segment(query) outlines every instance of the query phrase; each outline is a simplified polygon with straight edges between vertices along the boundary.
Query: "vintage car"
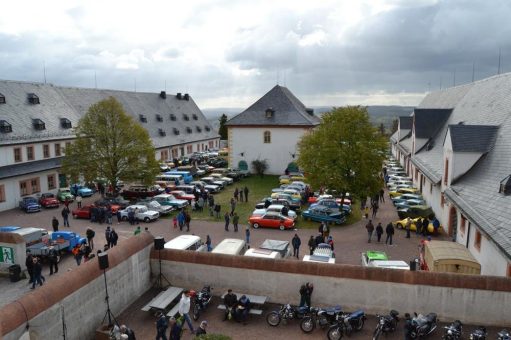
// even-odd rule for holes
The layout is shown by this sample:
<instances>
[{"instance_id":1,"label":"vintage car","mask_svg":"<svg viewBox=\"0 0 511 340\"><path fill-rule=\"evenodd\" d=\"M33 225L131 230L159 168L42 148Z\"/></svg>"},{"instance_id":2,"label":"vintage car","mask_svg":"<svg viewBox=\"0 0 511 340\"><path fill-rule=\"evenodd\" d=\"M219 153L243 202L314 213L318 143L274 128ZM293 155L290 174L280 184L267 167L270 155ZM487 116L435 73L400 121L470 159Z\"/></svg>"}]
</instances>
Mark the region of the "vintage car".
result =
<instances>
[{"instance_id":1,"label":"vintage car","mask_svg":"<svg viewBox=\"0 0 511 340\"><path fill-rule=\"evenodd\" d=\"M130 206L130 201L126 200L119 196L117 197L109 197L105 196L103 199L95 201L95 204L99 206L103 206L108 204L112 205L116 205L120 207L121 209L125 209L129 204Z\"/></svg>"},{"instance_id":2,"label":"vintage car","mask_svg":"<svg viewBox=\"0 0 511 340\"><path fill-rule=\"evenodd\" d=\"M402 194L401 196L397 196L392 198L392 201L394 205L401 203L407 200L414 199L423 200L423 196L420 194Z\"/></svg>"},{"instance_id":3,"label":"vintage car","mask_svg":"<svg viewBox=\"0 0 511 340\"><path fill-rule=\"evenodd\" d=\"M346 220L346 212L339 212L339 210L331 209L327 207L321 206L316 206L316 207L308 209L301 213L304 220L310 220L319 222L323 222L331 224L343 224Z\"/></svg>"},{"instance_id":4,"label":"vintage car","mask_svg":"<svg viewBox=\"0 0 511 340\"><path fill-rule=\"evenodd\" d=\"M34 197L23 197L19 203L19 208L27 213L35 212L39 212L41 210L41 206L38 202L38 200Z\"/></svg>"},{"instance_id":5,"label":"vintage car","mask_svg":"<svg viewBox=\"0 0 511 340\"><path fill-rule=\"evenodd\" d=\"M101 208L102 207L106 208L110 207L111 210L113 214L116 214L118 210L120 210L124 209L127 205L123 207L121 207L121 205L113 203L110 202L110 201L103 199L102 200L98 200L92 205L95 207Z\"/></svg>"},{"instance_id":6,"label":"vintage car","mask_svg":"<svg viewBox=\"0 0 511 340\"><path fill-rule=\"evenodd\" d=\"M153 199L162 205L171 206L175 208L176 209L180 209L185 207L190 203L186 200L181 199L177 199L171 194L159 194L161 195L154 196Z\"/></svg>"},{"instance_id":7,"label":"vintage car","mask_svg":"<svg viewBox=\"0 0 511 340\"><path fill-rule=\"evenodd\" d=\"M278 192L277 193L273 193L271 194L271 198L276 199L284 199L288 200L295 206L301 206L301 198L297 198L296 196L290 195L292 194L281 192L283 193Z\"/></svg>"},{"instance_id":8,"label":"vintage car","mask_svg":"<svg viewBox=\"0 0 511 340\"><path fill-rule=\"evenodd\" d=\"M361 254L361 261L363 266L370 267L393 269L410 270L409 264L404 261L396 260L390 260L385 252L379 251L368 251Z\"/></svg>"},{"instance_id":9,"label":"vintage car","mask_svg":"<svg viewBox=\"0 0 511 340\"><path fill-rule=\"evenodd\" d=\"M149 210L146 206L142 205L133 205L129 206L125 209L120 211L122 220L127 221L128 219L128 212L131 210L135 211L135 219L138 221L143 221L147 223L153 221L157 220L159 216L159 214L157 211Z\"/></svg>"},{"instance_id":10,"label":"vintage car","mask_svg":"<svg viewBox=\"0 0 511 340\"><path fill-rule=\"evenodd\" d=\"M325 199L327 198L317 201L317 202L310 205L310 209L318 206L324 206L334 210L339 210L341 206L337 199ZM349 204L343 204L342 209L342 210L349 214L351 214L351 205Z\"/></svg>"},{"instance_id":11,"label":"vintage car","mask_svg":"<svg viewBox=\"0 0 511 340\"><path fill-rule=\"evenodd\" d=\"M290 184L291 180L289 175L283 175L279 176L279 184Z\"/></svg>"},{"instance_id":12,"label":"vintage car","mask_svg":"<svg viewBox=\"0 0 511 340\"><path fill-rule=\"evenodd\" d=\"M254 215L250 216L248 223L254 228L264 227L273 228L278 228L281 230L290 229L294 228L295 223L294 220L279 213L272 212L268 212L263 215Z\"/></svg>"},{"instance_id":13,"label":"vintage car","mask_svg":"<svg viewBox=\"0 0 511 340\"><path fill-rule=\"evenodd\" d=\"M146 206L149 210L151 210L159 212L160 216L170 214L173 210L174 212L174 208L173 206L165 205L161 205L158 201L154 200L150 201L143 201L136 203L138 204Z\"/></svg>"},{"instance_id":14,"label":"vintage car","mask_svg":"<svg viewBox=\"0 0 511 340\"><path fill-rule=\"evenodd\" d=\"M142 198L153 197L159 194L163 191L160 187L153 186L149 187L142 185L133 185L129 187L128 188L128 189L122 191L121 195L126 199L138 199Z\"/></svg>"},{"instance_id":15,"label":"vintage car","mask_svg":"<svg viewBox=\"0 0 511 340\"><path fill-rule=\"evenodd\" d=\"M422 199L408 199L410 200L406 200L399 202L395 203L396 208L401 209L407 208L411 207L416 206L426 205L426 202Z\"/></svg>"},{"instance_id":16,"label":"vintage car","mask_svg":"<svg viewBox=\"0 0 511 340\"><path fill-rule=\"evenodd\" d=\"M209 185L213 185L217 186L221 189L223 189L226 185L226 183L213 177L207 176L209 177L205 177L201 178L201 180Z\"/></svg>"},{"instance_id":17,"label":"vintage car","mask_svg":"<svg viewBox=\"0 0 511 340\"><path fill-rule=\"evenodd\" d=\"M433 213L431 206L419 205L421 206L414 206L406 208L398 209L397 211L399 218L403 219L407 217L413 218L422 217L429 217L434 215L434 211Z\"/></svg>"},{"instance_id":18,"label":"vintage car","mask_svg":"<svg viewBox=\"0 0 511 340\"><path fill-rule=\"evenodd\" d=\"M70 202L74 201L74 197L72 193L71 192L70 188L60 188L57 193L57 199L62 202L66 201Z\"/></svg>"},{"instance_id":19,"label":"vintage car","mask_svg":"<svg viewBox=\"0 0 511 340\"><path fill-rule=\"evenodd\" d=\"M61 205L60 204L56 197L53 193L43 193L39 198L39 203L42 207L47 208L58 207Z\"/></svg>"},{"instance_id":20,"label":"vintage car","mask_svg":"<svg viewBox=\"0 0 511 340\"><path fill-rule=\"evenodd\" d=\"M213 173L208 177L212 177L218 181L222 181L227 185L233 184L234 181L233 178L227 177L222 174L217 173Z\"/></svg>"},{"instance_id":21,"label":"vintage car","mask_svg":"<svg viewBox=\"0 0 511 340\"><path fill-rule=\"evenodd\" d=\"M252 213L252 215L263 215L267 213L268 212L273 212L282 214L282 211L285 206L284 205L276 204L272 204L267 208L255 209ZM297 216L296 212L287 208L288 210L287 215L283 215L295 220L296 220Z\"/></svg>"},{"instance_id":22,"label":"vintage car","mask_svg":"<svg viewBox=\"0 0 511 340\"><path fill-rule=\"evenodd\" d=\"M195 199L195 196L192 194L187 194L186 192L179 190L174 190L169 193L175 197L175 198L183 200L186 200L190 202Z\"/></svg>"},{"instance_id":23,"label":"vintage car","mask_svg":"<svg viewBox=\"0 0 511 340\"><path fill-rule=\"evenodd\" d=\"M91 217L91 207L92 209L93 205L85 205L80 208L75 209L71 212L74 219L90 219Z\"/></svg>"},{"instance_id":24,"label":"vintage car","mask_svg":"<svg viewBox=\"0 0 511 340\"><path fill-rule=\"evenodd\" d=\"M407 221L407 218L405 218L400 220L393 222L393 224L396 228L400 229L404 229L406 225ZM416 231L417 229L417 224L418 222L422 222L422 217L417 217L419 218L415 218L411 219L411 223L410 228L411 231ZM432 221L430 219L428 226L428 233L434 233L434 229Z\"/></svg>"},{"instance_id":25,"label":"vintage car","mask_svg":"<svg viewBox=\"0 0 511 340\"><path fill-rule=\"evenodd\" d=\"M395 197L400 196L403 194L409 194L407 193L415 194L419 192L420 191L416 188L400 188L395 191L391 191L390 190L389 195L391 198Z\"/></svg>"},{"instance_id":26,"label":"vintage car","mask_svg":"<svg viewBox=\"0 0 511 340\"><path fill-rule=\"evenodd\" d=\"M92 196L94 193L94 191L89 188L88 187L76 184L75 184L71 186L70 189L71 194L75 196L88 197Z\"/></svg>"}]
</instances>

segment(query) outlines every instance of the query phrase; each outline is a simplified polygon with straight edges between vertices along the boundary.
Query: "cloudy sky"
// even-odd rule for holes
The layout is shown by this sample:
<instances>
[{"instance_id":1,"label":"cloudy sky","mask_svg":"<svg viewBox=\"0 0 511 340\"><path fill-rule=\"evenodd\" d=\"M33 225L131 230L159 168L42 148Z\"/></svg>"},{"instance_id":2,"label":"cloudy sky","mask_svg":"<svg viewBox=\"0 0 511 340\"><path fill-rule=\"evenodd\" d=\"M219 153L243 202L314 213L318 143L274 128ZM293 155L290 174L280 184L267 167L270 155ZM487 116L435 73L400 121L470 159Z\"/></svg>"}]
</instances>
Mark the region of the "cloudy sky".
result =
<instances>
[{"instance_id":1,"label":"cloudy sky","mask_svg":"<svg viewBox=\"0 0 511 340\"><path fill-rule=\"evenodd\" d=\"M230 107L246 107L278 83L287 86L308 106L338 106L346 104L378 104L417 105L427 91L468 82L497 74L500 49L501 53L501 72L511 72L511 0L348 0L344 1L278 0L242 1L224 0L156 1L76 0L34 1L3 1L0 16L0 79L43 81L45 64L47 81L59 85L85 87L94 87L96 74L98 88L158 92L166 87L168 93L189 92L201 108Z\"/></svg>"}]
</instances>

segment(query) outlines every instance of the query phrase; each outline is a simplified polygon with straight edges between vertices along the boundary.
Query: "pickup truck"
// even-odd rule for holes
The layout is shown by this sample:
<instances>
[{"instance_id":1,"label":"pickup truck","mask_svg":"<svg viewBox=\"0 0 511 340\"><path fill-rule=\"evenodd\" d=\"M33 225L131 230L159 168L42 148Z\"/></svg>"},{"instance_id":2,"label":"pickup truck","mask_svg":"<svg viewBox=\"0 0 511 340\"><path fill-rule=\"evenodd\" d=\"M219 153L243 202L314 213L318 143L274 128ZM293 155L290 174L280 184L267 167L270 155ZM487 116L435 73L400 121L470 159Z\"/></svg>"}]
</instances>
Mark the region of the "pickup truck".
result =
<instances>
[{"instance_id":1,"label":"pickup truck","mask_svg":"<svg viewBox=\"0 0 511 340\"><path fill-rule=\"evenodd\" d=\"M34 212L38 212L41 210L41 206L38 202L38 200L34 197L24 197L19 203L19 208L27 213Z\"/></svg>"},{"instance_id":2,"label":"pickup truck","mask_svg":"<svg viewBox=\"0 0 511 340\"><path fill-rule=\"evenodd\" d=\"M42 207L47 208L56 207L57 209L60 205L60 204L56 197L53 193L42 193L39 199L39 203Z\"/></svg>"},{"instance_id":3,"label":"pickup truck","mask_svg":"<svg viewBox=\"0 0 511 340\"><path fill-rule=\"evenodd\" d=\"M31 254L35 256L47 257L51 246L55 248L59 254L72 251L71 250L78 244L86 243L86 239L82 237L78 233L71 231L56 231L58 232L53 232L48 240L43 240L42 242L27 246L27 250L30 250ZM60 261L60 257L58 260Z\"/></svg>"}]
</instances>

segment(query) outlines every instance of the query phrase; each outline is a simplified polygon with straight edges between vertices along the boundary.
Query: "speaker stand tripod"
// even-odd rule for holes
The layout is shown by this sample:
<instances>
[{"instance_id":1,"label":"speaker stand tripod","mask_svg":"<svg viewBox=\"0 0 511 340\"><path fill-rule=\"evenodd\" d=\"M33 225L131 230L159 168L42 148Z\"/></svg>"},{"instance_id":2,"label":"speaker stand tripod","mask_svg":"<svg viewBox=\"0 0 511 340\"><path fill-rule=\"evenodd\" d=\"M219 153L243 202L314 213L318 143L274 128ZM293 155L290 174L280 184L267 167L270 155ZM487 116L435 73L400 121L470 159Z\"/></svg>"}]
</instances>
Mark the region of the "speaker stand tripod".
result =
<instances>
[{"instance_id":1,"label":"speaker stand tripod","mask_svg":"<svg viewBox=\"0 0 511 340\"><path fill-rule=\"evenodd\" d=\"M162 272L162 267L161 269L162 264L161 257L161 249L158 250L159 258L159 273L155 282L153 286L154 287L158 289L162 290L166 288L171 285L170 281L168 280ZM164 283L164 282L166 282L165 286Z\"/></svg>"},{"instance_id":2,"label":"speaker stand tripod","mask_svg":"<svg viewBox=\"0 0 511 340\"><path fill-rule=\"evenodd\" d=\"M106 269L103 269L104 279L105 284L106 298L105 298L107 306L107 310L104 317L102 321L102 325L104 323L107 317L108 317L108 327L110 328L115 324L111 321L113 320L118 327L118 323L110 309L109 302L109 298L107 285L106 274Z\"/></svg>"}]
</instances>

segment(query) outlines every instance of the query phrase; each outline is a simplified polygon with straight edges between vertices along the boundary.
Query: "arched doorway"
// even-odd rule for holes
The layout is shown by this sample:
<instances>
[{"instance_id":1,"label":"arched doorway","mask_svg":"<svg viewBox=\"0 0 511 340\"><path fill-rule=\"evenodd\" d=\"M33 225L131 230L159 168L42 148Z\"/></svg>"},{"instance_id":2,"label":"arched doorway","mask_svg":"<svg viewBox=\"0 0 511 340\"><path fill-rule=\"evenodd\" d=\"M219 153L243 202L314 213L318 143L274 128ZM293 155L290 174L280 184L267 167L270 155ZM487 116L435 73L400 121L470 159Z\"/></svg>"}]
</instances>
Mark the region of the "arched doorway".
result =
<instances>
[{"instance_id":1,"label":"arched doorway","mask_svg":"<svg viewBox=\"0 0 511 340\"><path fill-rule=\"evenodd\" d=\"M238 165L238 169L241 170L246 170L244 171L248 170L248 166L246 161L242 160L240 161L239 161Z\"/></svg>"},{"instance_id":2,"label":"arched doorway","mask_svg":"<svg viewBox=\"0 0 511 340\"><path fill-rule=\"evenodd\" d=\"M454 241L456 239L457 229L457 212L456 208L451 206L449 213L448 231L449 237L450 235Z\"/></svg>"},{"instance_id":3,"label":"arched doorway","mask_svg":"<svg viewBox=\"0 0 511 340\"><path fill-rule=\"evenodd\" d=\"M292 163L289 163L287 167L287 171L292 172L299 172L299 168L297 164L294 162L290 162Z\"/></svg>"}]
</instances>

